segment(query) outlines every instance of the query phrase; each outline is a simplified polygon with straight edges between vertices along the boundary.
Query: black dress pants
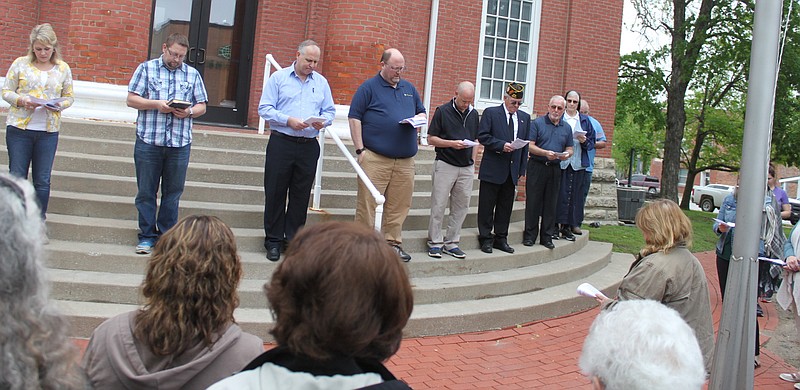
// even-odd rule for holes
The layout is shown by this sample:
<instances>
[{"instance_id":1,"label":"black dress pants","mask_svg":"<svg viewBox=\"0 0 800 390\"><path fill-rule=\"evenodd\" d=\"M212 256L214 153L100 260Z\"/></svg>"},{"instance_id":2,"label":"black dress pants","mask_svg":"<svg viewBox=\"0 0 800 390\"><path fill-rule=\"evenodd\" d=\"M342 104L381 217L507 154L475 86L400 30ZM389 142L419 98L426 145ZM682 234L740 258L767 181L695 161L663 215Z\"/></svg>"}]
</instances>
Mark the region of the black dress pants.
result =
<instances>
[{"instance_id":1,"label":"black dress pants","mask_svg":"<svg viewBox=\"0 0 800 390\"><path fill-rule=\"evenodd\" d=\"M537 236L541 237L538 243L542 244L552 242L552 237L556 232L555 226L556 222L556 211L561 180L561 171L558 159L545 163L545 162L532 158L528 161L526 185L525 229L523 235L523 240L535 241Z\"/></svg>"},{"instance_id":2,"label":"black dress pants","mask_svg":"<svg viewBox=\"0 0 800 390\"><path fill-rule=\"evenodd\" d=\"M482 180L480 181L479 192L479 200L477 217L478 221L479 241L482 243L494 239L507 241L508 231L515 194L515 186L510 173L505 182L501 184L497 184Z\"/></svg>"},{"instance_id":3,"label":"black dress pants","mask_svg":"<svg viewBox=\"0 0 800 390\"><path fill-rule=\"evenodd\" d=\"M299 228L305 225L310 194L316 172L316 167L320 151L318 141L314 138L291 137L274 131L270 137L266 150L266 155L264 175L265 207L264 211L265 249L280 248L284 241L288 241L292 239Z\"/></svg>"}]
</instances>

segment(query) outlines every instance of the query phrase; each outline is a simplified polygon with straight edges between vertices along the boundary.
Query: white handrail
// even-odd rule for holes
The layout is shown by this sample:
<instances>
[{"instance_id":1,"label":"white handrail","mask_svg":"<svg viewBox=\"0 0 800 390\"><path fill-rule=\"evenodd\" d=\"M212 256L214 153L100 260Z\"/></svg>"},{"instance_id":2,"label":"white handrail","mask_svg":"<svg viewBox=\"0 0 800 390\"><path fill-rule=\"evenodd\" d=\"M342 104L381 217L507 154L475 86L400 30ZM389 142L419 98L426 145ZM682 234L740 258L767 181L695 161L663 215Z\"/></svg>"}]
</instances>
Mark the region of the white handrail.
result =
<instances>
[{"instance_id":1,"label":"white handrail","mask_svg":"<svg viewBox=\"0 0 800 390\"><path fill-rule=\"evenodd\" d=\"M375 229L380 232L382 223L383 205L385 202L385 198L377 189L357 162L352 156L336 132L330 131L331 137L337 145L342 153L348 160L360 179L364 182L376 202L375 217ZM320 156L318 160L313 191L313 197L312 210L321 210L320 206L320 202L322 186L322 173L324 162L324 151L326 128L323 128L320 132L319 140L320 148ZM272 66L278 70L282 69L271 54L266 54L265 58L264 77L262 85L262 92L266 86L267 80L271 75L270 71ZM258 134L264 134L265 120L259 116L259 127Z\"/></svg>"},{"instance_id":2,"label":"white handrail","mask_svg":"<svg viewBox=\"0 0 800 390\"><path fill-rule=\"evenodd\" d=\"M276 61L272 55L273 54L266 54L265 57L264 76L262 86L262 93L266 86L267 80L271 75L271 67L275 66L276 70L281 70L282 68ZM259 121L258 134L264 134L265 128L265 120L259 116Z\"/></svg>"},{"instance_id":3,"label":"white handrail","mask_svg":"<svg viewBox=\"0 0 800 390\"><path fill-rule=\"evenodd\" d=\"M353 157L336 132L330 132L331 137L337 145L342 153L347 159L356 172L358 176L364 183L370 193L376 201L375 218L374 226L377 231L381 231L383 208L385 202L385 198L377 189L357 162ZM317 173L315 179L313 202L313 209L320 209L321 178L322 164L324 156L324 143L326 132L324 127L320 132L320 158L318 161Z\"/></svg>"}]
</instances>

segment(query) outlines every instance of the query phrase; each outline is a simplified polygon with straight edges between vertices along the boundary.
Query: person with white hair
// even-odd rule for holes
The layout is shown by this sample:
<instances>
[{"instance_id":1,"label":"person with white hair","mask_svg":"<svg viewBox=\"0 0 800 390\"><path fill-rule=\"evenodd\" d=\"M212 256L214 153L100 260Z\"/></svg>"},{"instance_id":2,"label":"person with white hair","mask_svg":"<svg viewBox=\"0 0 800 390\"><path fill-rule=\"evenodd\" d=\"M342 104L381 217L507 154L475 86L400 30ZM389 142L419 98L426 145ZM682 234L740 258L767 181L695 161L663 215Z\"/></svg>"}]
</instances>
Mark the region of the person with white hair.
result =
<instances>
[{"instance_id":1,"label":"person with white hair","mask_svg":"<svg viewBox=\"0 0 800 390\"><path fill-rule=\"evenodd\" d=\"M683 320L678 312L658 302L651 300L629 300L616 302L602 311L594 321L585 340L579 363L582 372L591 378L593 389L598 390L676 389L687 390L701 389L706 378L703 356L692 328Z\"/></svg>"},{"instance_id":2,"label":"person with white hair","mask_svg":"<svg viewBox=\"0 0 800 390\"><path fill-rule=\"evenodd\" d=\"M53 302L48 299L49 285L45 272L42 244L44 237L44 225L33 187L26 181L4 174L0 174L0 293L0 318L4 318L0 330L0 389L87 389L86 377L78 362L78 349L69 339L68 320L57 311Z\"/></svg>"}]
</instances>

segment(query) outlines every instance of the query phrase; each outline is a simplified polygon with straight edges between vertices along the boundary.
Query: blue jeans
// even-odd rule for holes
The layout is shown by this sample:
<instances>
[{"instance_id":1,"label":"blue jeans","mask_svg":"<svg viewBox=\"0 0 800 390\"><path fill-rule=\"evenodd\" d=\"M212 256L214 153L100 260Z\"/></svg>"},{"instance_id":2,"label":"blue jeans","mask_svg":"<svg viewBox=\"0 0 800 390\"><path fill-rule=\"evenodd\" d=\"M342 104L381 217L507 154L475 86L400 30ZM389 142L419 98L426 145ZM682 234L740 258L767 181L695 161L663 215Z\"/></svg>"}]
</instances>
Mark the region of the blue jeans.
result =
<instances>
[{"instance_id":1,"label":"blue jeans","mask_svg":"<svg viewBox=\"0 0 800 390\"><path fill-rule=\"evenodd\" d=\"M179 210L179 201L184 189L185 180L190 156L191 144L183 147L166 147L149 145L137 137L134 149L134 158L137 180L138 192L135 199L135 204L138 211L139 233L139 240L148 239L155 241L160 235L176 224ZM160 207L157 214L157 197L160 184L161 188L161 198Z\"/></svg>"},{"instance_id":2,"label":"blue jeans","mask_svg":"<svg viewBox=\"0 0 800 390\"><path fill-rule=\"evenodd\" d=\"M13 126L7 126L6 135L6 141L9 159L9 168L10 174L27 180L29 168L32 168L32 180L43 219L48 207L50 192L51 173L58 142L58 132L49 133L44 131L23 130Z\"/></svg>"}]
</instances>

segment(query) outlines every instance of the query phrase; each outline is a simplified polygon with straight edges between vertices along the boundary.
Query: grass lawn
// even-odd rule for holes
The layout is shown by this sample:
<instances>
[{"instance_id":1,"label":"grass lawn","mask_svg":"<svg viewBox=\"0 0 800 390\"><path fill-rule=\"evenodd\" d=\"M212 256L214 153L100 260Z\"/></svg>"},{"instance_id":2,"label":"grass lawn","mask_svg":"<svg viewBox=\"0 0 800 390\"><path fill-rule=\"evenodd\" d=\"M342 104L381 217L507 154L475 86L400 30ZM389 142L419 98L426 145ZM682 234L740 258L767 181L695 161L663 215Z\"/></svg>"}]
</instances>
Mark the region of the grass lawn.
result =
<instances>
[{"instance_id":1,"label":"grass lawn","mask_svg":"<svg viewBox=\"0 0 800 390\"><path fill-rule=\"evenodd\" d=\"M592 228L587 225L583 225L581 229L590 231L591 240L597 241L613 243L615 252L637 254L644 244L641 232L632 224L627 224L623 226L607 225L596 228ZM683 210L691 221L693 226L693 242L690 250L693 252L701 252L715 249L717 238L716 234L712 231L713 219L717 216L716 212L712 213L688 210Z\"/></svg>"}]
</instances>

